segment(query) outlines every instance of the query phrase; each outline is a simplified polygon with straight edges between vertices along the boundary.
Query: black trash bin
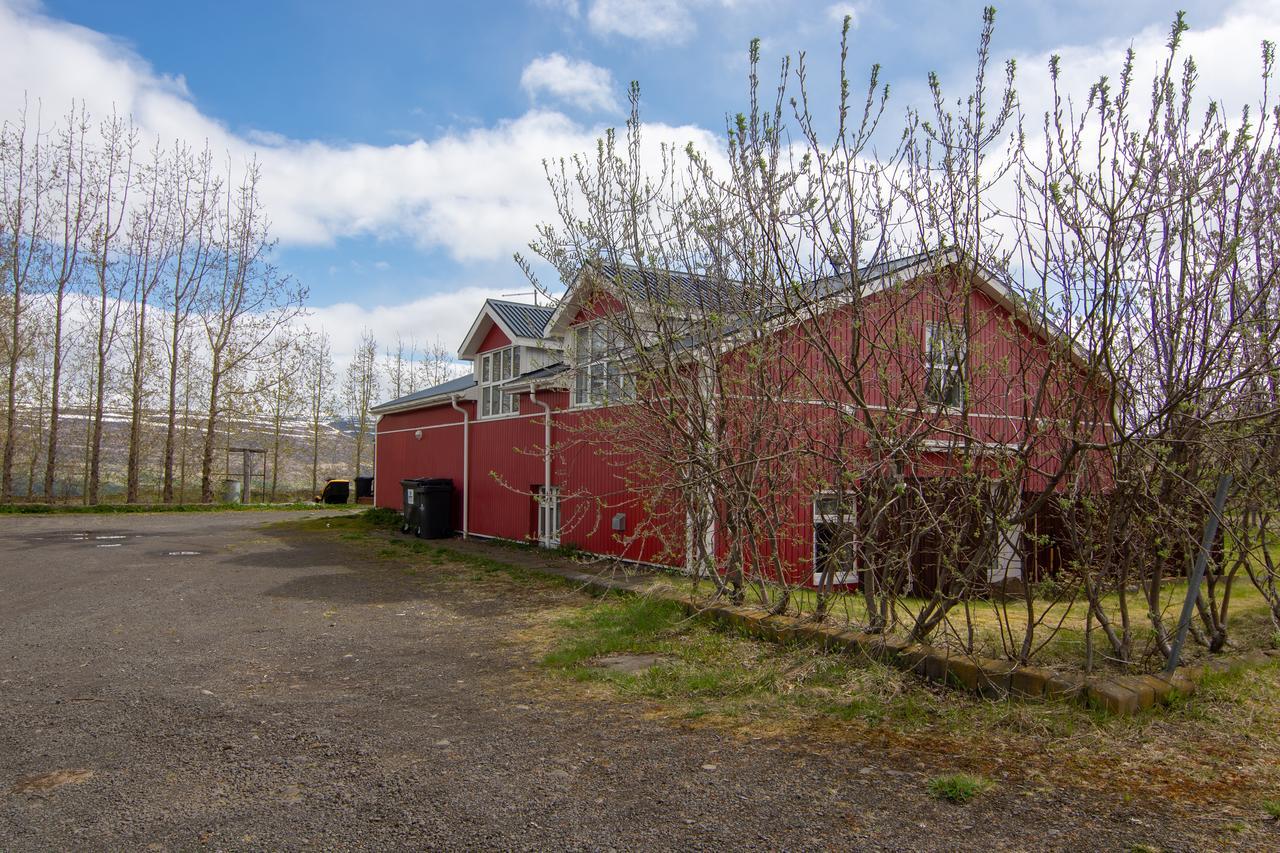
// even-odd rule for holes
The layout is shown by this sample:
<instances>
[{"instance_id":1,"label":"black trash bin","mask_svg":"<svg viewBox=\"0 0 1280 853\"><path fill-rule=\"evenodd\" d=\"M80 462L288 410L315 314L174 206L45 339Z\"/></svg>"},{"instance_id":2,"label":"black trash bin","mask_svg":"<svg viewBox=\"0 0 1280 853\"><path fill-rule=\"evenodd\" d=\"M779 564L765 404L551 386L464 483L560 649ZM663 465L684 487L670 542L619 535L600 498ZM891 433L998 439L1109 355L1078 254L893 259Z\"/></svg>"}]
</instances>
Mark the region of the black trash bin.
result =
<instances>
[{"instance_id":1,"label":"black trash bin","mask_svg":"<svg viewBox=\"0 0 1280 853\"><path fill-rule=\"evenodd\" d=\"M443 478L420 479L417 492L422 496L417 502L420 507L419 524L415 531L418 536L429 539L446 538L453 535L453 483L451 479Z\"/></svg>"},{"instance_id":2,"label":"black trash bin","mask_svg":"<svg viewBox=\"0 0 1280 853\"><path fill-rule=\"evenodd\" d=\"M403 501L403 517L401 531L407 533L412 532L416 535L420 535L422 495L420 488L423 480L419 478L401 480Z\"/></svg>"},{"instance_id":3,"label":"black trash bin","mask_svg":"<svg viewBox=\"0 0 1280 853\"><path fill-rule=\"evenodd\" d=\"M358 476L354 478L355 490L355 495L358 502L360 498L371 498L373 495L373 484L374 478L370 476Z\"/></svg>"}]
</instances>

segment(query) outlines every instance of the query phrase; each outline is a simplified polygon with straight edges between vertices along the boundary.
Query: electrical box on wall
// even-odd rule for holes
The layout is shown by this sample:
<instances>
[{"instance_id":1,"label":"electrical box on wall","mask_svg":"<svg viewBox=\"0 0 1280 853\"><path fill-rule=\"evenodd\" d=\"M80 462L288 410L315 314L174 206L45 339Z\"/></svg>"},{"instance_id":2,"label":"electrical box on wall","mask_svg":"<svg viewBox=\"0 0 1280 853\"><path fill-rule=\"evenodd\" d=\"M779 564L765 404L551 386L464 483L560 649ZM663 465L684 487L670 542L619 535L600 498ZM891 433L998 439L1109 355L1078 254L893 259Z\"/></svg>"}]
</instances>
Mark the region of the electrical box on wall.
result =
<instances>
[{"instance_id":1,"label":"electrical box on wall","mask_svg":"<svg viewBox=\"0 0 1280 853\"><path fill-rule=\"evenodd\" d=\"M621 532L626 530L626 513L619 512L612 517L612 530Z\"/></svg>"}]
</instances>

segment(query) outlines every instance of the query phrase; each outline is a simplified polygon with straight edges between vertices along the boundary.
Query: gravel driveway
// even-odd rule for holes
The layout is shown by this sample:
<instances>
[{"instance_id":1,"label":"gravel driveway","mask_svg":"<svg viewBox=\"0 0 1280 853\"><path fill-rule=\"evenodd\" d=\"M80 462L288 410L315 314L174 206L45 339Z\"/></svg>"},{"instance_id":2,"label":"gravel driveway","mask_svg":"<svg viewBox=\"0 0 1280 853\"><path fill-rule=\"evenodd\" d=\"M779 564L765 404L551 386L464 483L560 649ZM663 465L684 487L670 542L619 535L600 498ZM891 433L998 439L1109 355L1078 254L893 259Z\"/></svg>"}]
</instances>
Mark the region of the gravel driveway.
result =
<instances>
[{"instance_id":1,"label":"gravel driveway","mask_svg":"<svg viewBox=\"0 0 1280 853\"><path fill-rule=\"evenodd\" d=\"M674 725L645 714L644 706L604 700L585 703L559 696L515 634L544 608L577 594L559 588L511 583L502 594L450 578L409 578L393 564L362 565L345 544L320 536L263 528L283 512L0 518L0 849L336 849L867 849L1125 849L1139 841L1168 848L1196 848L1203 841L1147 812L1095 802L1082 792L1002 787L966 808L935 802L922 789L936 768L930 758L866 744L816 745L785 738L747 742L714 729Z\"/></svg>"}]
</instances>

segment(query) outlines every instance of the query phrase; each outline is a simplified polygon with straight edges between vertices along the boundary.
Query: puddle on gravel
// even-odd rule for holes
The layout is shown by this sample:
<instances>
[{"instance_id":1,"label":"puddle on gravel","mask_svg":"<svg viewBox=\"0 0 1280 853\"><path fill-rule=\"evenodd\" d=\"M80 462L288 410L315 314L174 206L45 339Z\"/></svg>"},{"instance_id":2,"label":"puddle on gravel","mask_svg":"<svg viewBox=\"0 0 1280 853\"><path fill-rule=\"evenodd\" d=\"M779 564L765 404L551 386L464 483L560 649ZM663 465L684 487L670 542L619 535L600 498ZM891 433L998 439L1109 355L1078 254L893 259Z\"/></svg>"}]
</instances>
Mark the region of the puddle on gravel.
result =
<instances>
[{"instance_id":1,"label":"puddle on gravel","mask_svg":"<svg viewBox=\"0 0 1280 853\"><path fill-rule=\"evenodd\" d=\"M82 531L48 532L12 538L25 543L29 547L52 546L71 544L80 544L99 548L118 547L128 544L132 544L130 540L142 539L143 534L108 531Z\"/></svg>"}]
</instances>

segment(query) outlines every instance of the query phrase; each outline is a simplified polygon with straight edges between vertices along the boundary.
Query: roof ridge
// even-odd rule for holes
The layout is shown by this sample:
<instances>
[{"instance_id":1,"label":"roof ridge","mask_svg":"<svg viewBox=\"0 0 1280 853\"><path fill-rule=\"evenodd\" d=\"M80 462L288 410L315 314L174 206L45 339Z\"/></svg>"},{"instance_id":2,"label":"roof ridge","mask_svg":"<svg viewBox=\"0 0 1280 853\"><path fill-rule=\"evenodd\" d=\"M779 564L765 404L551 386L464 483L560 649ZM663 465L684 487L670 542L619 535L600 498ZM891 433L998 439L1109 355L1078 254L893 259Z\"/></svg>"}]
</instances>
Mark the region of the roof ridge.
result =
<instances>
[{"instance_id":1,"label":"roof ridge","mask_svg":"<svg viewBox=\"0 0 1280 853\"><path fill-rule=\"evenodd\" d=\"M486 301L498 304L512 305L525 308L531 308L539 310L553 310L548 307L530 303L519 302L512 300L493 298L486 298Z\"/></svg>"}]
</instances>

